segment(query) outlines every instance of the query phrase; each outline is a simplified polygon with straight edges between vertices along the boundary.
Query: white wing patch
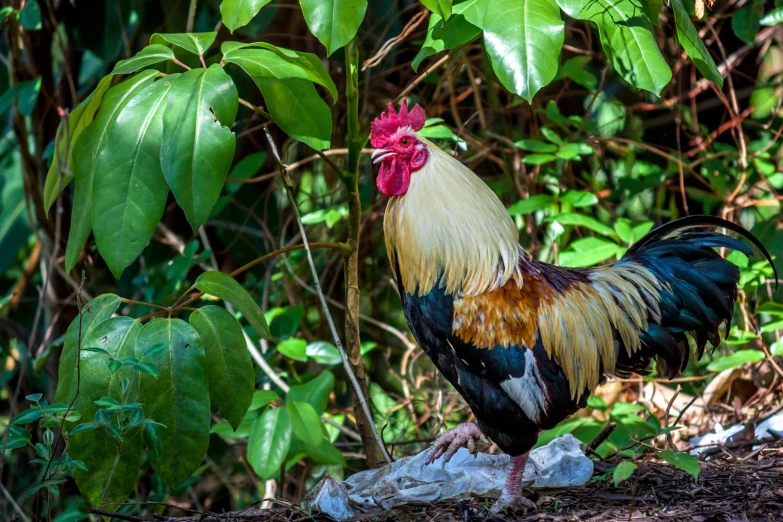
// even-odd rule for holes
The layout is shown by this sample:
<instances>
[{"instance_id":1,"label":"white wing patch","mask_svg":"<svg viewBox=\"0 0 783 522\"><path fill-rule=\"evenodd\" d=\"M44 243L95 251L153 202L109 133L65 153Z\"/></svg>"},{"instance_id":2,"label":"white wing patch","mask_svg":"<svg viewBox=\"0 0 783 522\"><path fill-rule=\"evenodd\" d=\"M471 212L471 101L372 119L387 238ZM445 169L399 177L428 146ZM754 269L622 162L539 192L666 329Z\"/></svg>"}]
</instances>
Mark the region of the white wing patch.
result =
<instances>
[{"instance_id":1,"label":"white wing patch","mask_svg":"<svg viewBox=\"0 0 783 522\"><path fill-rule=\"evenodd\" d=\"M501 388L519 405L527 416L533 421L538 422L540 417L545 411L547 402L546 389L541 377L533 354L530 350L526 350L525 357L525 373L520 377L511 378L500 383Z\"/></svg>"}]
</instances>

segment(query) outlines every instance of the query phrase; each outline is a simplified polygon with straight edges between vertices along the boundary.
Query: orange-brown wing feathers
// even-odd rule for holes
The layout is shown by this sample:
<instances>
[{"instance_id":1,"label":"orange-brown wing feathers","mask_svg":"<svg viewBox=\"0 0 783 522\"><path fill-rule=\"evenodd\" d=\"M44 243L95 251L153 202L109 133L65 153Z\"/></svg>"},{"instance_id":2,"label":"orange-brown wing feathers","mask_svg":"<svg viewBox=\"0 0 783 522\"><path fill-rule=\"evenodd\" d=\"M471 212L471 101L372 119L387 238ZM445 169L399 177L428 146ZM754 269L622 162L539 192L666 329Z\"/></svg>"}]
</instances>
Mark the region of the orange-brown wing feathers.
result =
<instances>
[{"instance_id":1,"label":"orange-brown wing feathers","mask_svg":"<svg viewBox=\"0 0 783 522\"><path fill-rule=\"evenodd\" d=\"M524 258L520 262L523 283L521 288L512 282L496 290L481 295L454 299L454 335L478 348L492 349L513 346L532 348L539 338L546 352L562 369L570 385L571 397L578 400L585 391L595 389L604 373L613 373L619 346L623 346L629 355L640 348L640 333L647 329L648 321L659 316L656 299L659 283L651 273L642 266L629 262L592 270L566 269Z\"/></svg>"}]
</instances>

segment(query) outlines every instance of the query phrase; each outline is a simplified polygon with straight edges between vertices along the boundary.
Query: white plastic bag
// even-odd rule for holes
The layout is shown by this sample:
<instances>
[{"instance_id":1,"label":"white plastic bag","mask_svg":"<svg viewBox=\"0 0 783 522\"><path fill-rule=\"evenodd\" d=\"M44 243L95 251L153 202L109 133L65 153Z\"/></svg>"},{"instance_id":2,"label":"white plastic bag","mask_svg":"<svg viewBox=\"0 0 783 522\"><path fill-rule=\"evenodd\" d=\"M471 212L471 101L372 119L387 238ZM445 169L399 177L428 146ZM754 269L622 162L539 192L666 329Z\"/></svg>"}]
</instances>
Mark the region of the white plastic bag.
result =
<instances>
[{"instance_id":1,"label":"white plastic bag","mask_svg":"<svg viewBox=\"0 0 783 522\"><path fill-rule=\"evenodd\" d=\"M364 471L351 476L343 483L326 476L304 499L305 509L319 510L338 520L343 520L364 512L380 509L387 509L400 504L477 497L500 497L511 466L511 460L508 455L472 454L462 447L447 464L441 458L429 465L424 464L427 452L403 458L381 469ZM526 465L524 479L533 482L531 488L555 488L585 485L593 475L593 462L583 453L579 440L568 434L555 439L545 446L533 450Z\"/></svg>"}]
</instances>

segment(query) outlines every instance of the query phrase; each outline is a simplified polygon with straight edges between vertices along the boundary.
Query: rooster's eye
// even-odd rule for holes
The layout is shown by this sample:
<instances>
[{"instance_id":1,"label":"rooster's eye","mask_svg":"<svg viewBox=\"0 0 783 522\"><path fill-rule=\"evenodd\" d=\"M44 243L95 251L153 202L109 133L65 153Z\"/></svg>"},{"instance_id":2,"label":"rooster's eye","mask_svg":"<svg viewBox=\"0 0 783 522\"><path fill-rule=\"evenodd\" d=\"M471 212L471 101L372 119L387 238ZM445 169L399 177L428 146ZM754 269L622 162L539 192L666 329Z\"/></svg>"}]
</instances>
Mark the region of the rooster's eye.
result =
<instances>
[{"instance_id":1,"label":"rooster's eye","mask_svg":"<svg viewBox=\"0 0 783 522\"><path fill-rule=\"evenodd\" d=\"M403 146L407 146L409 143L409 139L407 137L403 137L401 140L401 143Z\"/></svg>"}]
</instances>

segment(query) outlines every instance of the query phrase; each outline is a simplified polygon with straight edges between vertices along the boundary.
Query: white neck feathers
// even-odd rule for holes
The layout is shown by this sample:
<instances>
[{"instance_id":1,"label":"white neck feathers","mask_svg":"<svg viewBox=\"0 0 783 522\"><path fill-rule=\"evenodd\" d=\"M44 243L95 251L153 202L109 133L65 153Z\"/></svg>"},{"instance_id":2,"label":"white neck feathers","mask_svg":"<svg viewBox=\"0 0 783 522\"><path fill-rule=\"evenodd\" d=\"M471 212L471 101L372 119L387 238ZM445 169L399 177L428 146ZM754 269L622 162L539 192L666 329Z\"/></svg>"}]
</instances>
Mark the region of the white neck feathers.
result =
<instances>
[{"instance_id":1,"label":"white neck feathers","mask_svg":"<svg viewBox=\"0 0 783 522\"><path fill-rule=\"evenodd\" d=\"M519 235L512 219L494 192L472 171L428 141L420 138L429 148L429 157L424 167L412 173L410 185L406 195L392 197L388 203L384 221L384 229L388 254L393 270L398 262L403 286L408 293L425 296L436 285L444 287L446 292L453 295L475 295L498 288L514 277L520 286L522 281L519 265L519 257L522 251L518 244Z\"/></svg>"}]
</instances>

